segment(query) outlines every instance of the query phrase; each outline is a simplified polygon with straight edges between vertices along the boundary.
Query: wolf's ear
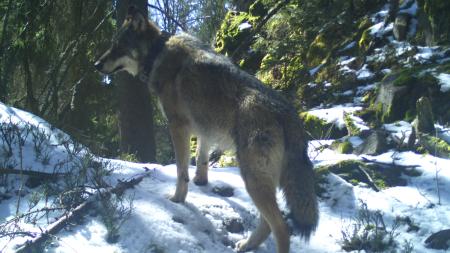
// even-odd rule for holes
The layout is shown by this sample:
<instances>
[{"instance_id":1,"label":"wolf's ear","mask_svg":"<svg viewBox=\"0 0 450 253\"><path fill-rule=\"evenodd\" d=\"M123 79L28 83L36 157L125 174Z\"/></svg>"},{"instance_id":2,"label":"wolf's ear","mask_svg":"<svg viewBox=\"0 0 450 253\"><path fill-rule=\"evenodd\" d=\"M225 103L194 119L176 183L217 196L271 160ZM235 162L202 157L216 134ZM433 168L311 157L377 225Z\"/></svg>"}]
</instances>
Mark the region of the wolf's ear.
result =
<instances>
[{"instance_id":1,"label":"wolf's ear","mask_svg":"<svg viewBox=\"0 0 450 253\"><path fill-rule=\"evenodd\" d=\"M149 26L147 18L140 12L136 6L132 5L128 7L127 22L131 22L131 24L134 30L137 31L141 32L145 31L148 27Z\"/></svg>"}]
</instances>

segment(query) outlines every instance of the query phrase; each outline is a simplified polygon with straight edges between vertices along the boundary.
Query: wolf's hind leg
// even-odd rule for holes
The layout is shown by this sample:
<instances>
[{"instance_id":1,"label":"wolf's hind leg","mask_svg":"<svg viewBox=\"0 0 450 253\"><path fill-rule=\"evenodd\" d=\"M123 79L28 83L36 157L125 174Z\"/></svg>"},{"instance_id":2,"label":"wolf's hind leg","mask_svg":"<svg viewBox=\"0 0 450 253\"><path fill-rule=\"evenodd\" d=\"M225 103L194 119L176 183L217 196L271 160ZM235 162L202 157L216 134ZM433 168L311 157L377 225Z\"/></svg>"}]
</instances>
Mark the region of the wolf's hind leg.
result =
<instances>
[{"instance_id":1,"label":"wolf's hind leg","mask_svg":"<svg viewBox=\"0 0 450 253\"><path fill-rule=\"evenodd\" d=\"M190 155L189 147L190 143L190 136L187 129L188 128L173 124L170 126L170 130L175 152L177 171L177 177L176 190L174 195L170 199L171 201L176 202L184 202L187 196L189 177L188 170Z\"/></svg>"},{"instance_id":2,"label":"wolf's hind leg","mask_svg":"<svg viewBox=\"0 0 450 253\"><path fill-rule=\"evenodd\" d=\"M210 146L209 145L204 138L197 137L196 164L197 167L196 174L193 180L196 185L206 185L208 182L208 170L209 154L209 150Z\"/></svg>"},{"instance_id":3,"label":"wolf's hind leg","mask_svg":"<svg viewBox=\"0 0 450 253\"><path fill-rule=\"evenodd\" d=\"M259 222L256 228L252 233L250 237L247 239L242 240L237 243L236 248L238 252L242 252L249 251L249 250L257 248L260 244L266 240L269 235L271 231L269 225L262 215L260 215Z\"/></svg>"},{"instance_id":4,"label":"wolf's hind leg","mask_svg":"<svg viewBox=\"0 0 450 253\"><path fill-rule=\"evenodd\" d=\"M284 221L280 210L276 201L276 193L274 184L269 184L267 183L274 179L267 178L265 179L260 176L252 178L251 176L244 178L248 192L257 208L269 226L274 235L277 245L277 253L288 253L289 251L290 237L287 226ZM267 237L265 233L267 233L264 226L258 226L256 230L252 234L246 243L241 244L244 250L245 250L257 247L262 242L263 237Z\"/></svg>"}]
</instances>

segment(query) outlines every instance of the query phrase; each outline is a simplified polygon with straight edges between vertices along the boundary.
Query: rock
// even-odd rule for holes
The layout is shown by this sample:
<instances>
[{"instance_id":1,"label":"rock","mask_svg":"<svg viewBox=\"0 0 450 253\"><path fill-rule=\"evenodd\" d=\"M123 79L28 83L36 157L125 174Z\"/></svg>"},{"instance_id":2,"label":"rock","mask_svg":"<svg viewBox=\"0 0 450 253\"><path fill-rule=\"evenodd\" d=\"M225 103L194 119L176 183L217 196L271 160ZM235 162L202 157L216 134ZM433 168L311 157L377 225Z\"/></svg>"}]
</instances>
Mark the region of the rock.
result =
<instances>
[{"instance_id":1,"label":"rock","mask_svg":"<svg viewBox=\"0 0 450 253\"><path fill-rule=\"evenodd\" d=\"M446 229L435 233L430 236L425 240L425 244L427 248L436 249L441 249L445 250L449 249L450 243L450 229Z\"/></svg>"},{"instance_id":2,"label":"rock","mask_svg":"<svg viewBox=\"0 0 450 253\"><path fill-rule=\"evenodd\" d=\"M412 121L416 115L416 102L421 97L433 97L433 109L437 109L437 107L448 107L439 98L443 96L439 90L439 86L435 77L427 73L419 74L420 70L412 68L410 69L404 69L388 75L383 79L378 88L377 96L374 102L371 106L375 111L376 117L381 123L389 123L400 120Z\"/></svg>"},{"instance_id":3,"label":"rock","mask_svg":"<svg viewBox=\"0 0 450 253\"><path fill-rule=\"evenodd\" d=\"M230 186L226 185L223 185L219 186L214 186L212 190L212 192L223 197L232 197L234 194L234 189Z\"/></svg>"},{"instance_id":4,"label":"rock","mask_svg":"<svg viewBox=\"0 0 450 253\"><path fill-rule=\"evenodd\" d=\"M329 147L339 153L344 154L351 154L353 151L353 147L351 143L347 140L342 141L340 140L335 140Z\"/></svg>"},{"instance_id":5,"label":"rock","mask_svg":"<svg viewBox=\"0 0 450 253\"><path fill-rule=\"evenodd\" d=\"M377 106L378 114L378 118L383 122L391 121L392 118L396 119L401 118L407 109L403 105L399 105L398 102L404 100L401 98L407 96L408 92L407 86L398 86L394 85L394 84L398 77L397 75L387 75L380 84L375 102ZM397 111L396 115L393 114Z\"/></svg>"},{"instance_id":6,"label":"rock","mask_svg":"<svg viewBox=\"0 0 450 253\"><path fill-rule=\"evenodd\" d=\"M395 19L394 23L393 32L394 36L396 40L401 41L405 40L407 37L408 30L410 22L411 17L410 16L408 13L399 13Z\"/></svg>"},{"instance_id":7,"label":"rock","mask_svg":"<svg viewBox=\"0 0 450 253\"><path fill-rule=\"evenodd\" d=\"M232 218L230 219L225 219L223 222L224 227L225 225L226 230L232 233L240 233L244 231L244 227L242 222L243 221L237 218Z\"/></svg>"},{"instance_id":8,"label":"rock","mask_svg":"<svg viewBox=\"0 0 450 253\"><path fill-rule=\"evenodd\" d=\"M419 144L423 147L432 155L443 158L448 159L450 159L450 144L441 139L436 137L429 134L418 133L417 136L418 136Z\"/></svg>"},{"instance_id":9,"label":"rock","mask_svg":"<svg viewBox=\"0 0 450 253\"><path fill-rule=\"evenodd\" d=\"M356 148L354 153L359 155L363 154L372 155L377 155L385 152L388 150L387 137L385 133L381 131L375 131L369 135L364 141L361 145Z\"/></svg>"},{"instance_id":10,"label":"rock","mask_svg":"<svg viewBox=\"0 0 450 253\"><path fill-rule=\"evenodd\" d=\"M416 101L417 120L415 125L415 129L417 133L434 133L435 131L434 124L434 120L431 102L429 98L427 97L421 97Z\"/></svg>"}]
</instances>

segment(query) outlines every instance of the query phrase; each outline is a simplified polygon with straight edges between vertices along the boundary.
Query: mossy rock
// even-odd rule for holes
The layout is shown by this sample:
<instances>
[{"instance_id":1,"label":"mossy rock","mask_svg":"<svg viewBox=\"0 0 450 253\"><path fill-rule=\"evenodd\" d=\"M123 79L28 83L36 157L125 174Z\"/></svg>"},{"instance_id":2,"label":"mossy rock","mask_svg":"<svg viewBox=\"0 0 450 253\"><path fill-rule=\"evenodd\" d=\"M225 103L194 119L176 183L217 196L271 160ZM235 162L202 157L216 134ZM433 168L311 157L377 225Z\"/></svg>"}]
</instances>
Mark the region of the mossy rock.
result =
<instances>
[{"instance_id":1,"label":"mossy rock","mask_svg":"<svg viewBox=\"0 0 450 253\"><path fill-rule=\"evenodd\" d=\"M450 159L450 144L441 139L428 134L424 134L420 133L418 134L419 144L427 150L431 155L435 155L435 156L447 159Z\"/></svg>"},{"instance_id":2,"label":"mossy rock","mask_svg":"<svg viewBox=\"0 0 450 253\"><path fill-rule=\"evenodd\" d=\"M361 131L355 124L349 113L344 112L344 122L348 132L349 137L350 136L356 136L360 134L361 132Z\"/></svg>"},{"instance_id":3,"label":"mossy rock","mask_svg":"<svg viewBox=\"0 0 450 253\"><path fill-rule=\"evenodd\" d=\"M442 107L443 104L435 104L433 100L438 101L443 95L440 91L439 86L435 77L427 72L423 72L421 68L412 68L410 69L404 69L388 75L381 82L377 90L377 96L374 102L370 106L375 113L378 120L383 123L390 123L399 120L407 120L411 121L416 115L416 102L420 97L425 96L431 98L434 107ZM450 106L444 106L450 108Z\"/></svg>"},{"instance_id":4,"label":"mossy rock","mask_svg":"<svg viewBox=\"0 0 450 253\"><path fill-rule=\"evenodd\" d=\"M353 151L353 145L347 140L335 140L330 146L330 148L342 154L351 154Z\"/></svg>"},{"instance_id":5,"label":"mossy rock","mask_svg":"<svg viewBox=\"0 0 450 253\"><path fill-rule=\"evenodd\" d=\"M284 61L277 60L270 54L266 54L261 60L260 67L257 76L263 83L277 90L281 90L285 91L289 89L294 85L298 83L303 83L309 75L307 69L304 65L300 57L296 56L290 58Z\"/></svg>"},{"instance_id":6,"label":"mossy rock","mask_svg":"<svg viewBox=\"0 0 450 253\"><path fill-rule=\"evenodd\" d=\"M351 32L352 26L343 26L336 23L327 23L320 32L316 35L314 39L309 46L306 56L306 60L309 67L315 67L328 61L328 59L336 52L337 46L348 40Z\"/></svg>"},{"instance_id":7,"label":"mossy rock","mask_svg":"<svg viewBox=\"0 0 450 253\"><path fill-rule=\"evenodd\" d=\"M429 23L431 29L432 37L433 44L450 45L450 17L449 13L450 7L450 1L446 0L418 0L418 5L420 9L424 12Z\"/></svg>"},{"instance_id":8,"label":"mossy rock","mask_svg":"<svg viewBox=\"0 0 450 253\"><path fill-rule=\"evenodd\" d=\"M363 183L370 186L375 190L380 190L397 186L404 186L408 183L401 175L416 176L422 175L418 171L414 169L397 166L375 164L367 163L357 160L345 160L336 164L323 166L316 168L316 177L318 182L322 184L325 182L324 179L328 173L333 173L345 180L353 185L357 185Z\"/></svg>"},{"instance_id":9,"label":"mossy rock","mask_svg":"<svg viewBox=\"0 0 450 253\"><path fill-rule=\"evenodd\" d=\"M240 29L240 25L241 25L247 22L253 27L260 18L245 12L229 11L226 15L222 24L216 35L215 50L219 53L229 55L233 53L243 41L251 32L253 28L245 29Z\"/></svg>"},{"instance_id":10,"label":"mossy rock","mask_svg":"<svg viewBox=\"0 0 450 253\"><path fill-rule=\"evenodd\" d=\"M368 50L370 47L371 43L373 40L373 36L372 36L370 28L368 28L364 30L358 42L359 48L364 51L368 51Z\"/></svg>"},{"instance_id":11,"label":"mossy rock","mask_svg":"<svg viewBox=\"0 0 450 253\"><path fill-rule=\"evenodd\" d=\"M331 123L327 123L326 121L306 112L300 113L300 118L303 120L305 129L311 139L333 139L340 138L346 135L347 133L346 129L340 129L335 125Z\"/></svg>"},{"instance_id":12,"label":"mossy rock","mask_svg":"<svg viewBox=\"0 0 450 253\"><path fill-rule=\"evenodd\" d=\"M372 155L378 155L383 153L387 151L389 147L389 146L387 142L387 134L384 132L378 130L370 133L361 145L356 148L354 153L359 155L363 154Z\"/></svg>"}]
</instances>

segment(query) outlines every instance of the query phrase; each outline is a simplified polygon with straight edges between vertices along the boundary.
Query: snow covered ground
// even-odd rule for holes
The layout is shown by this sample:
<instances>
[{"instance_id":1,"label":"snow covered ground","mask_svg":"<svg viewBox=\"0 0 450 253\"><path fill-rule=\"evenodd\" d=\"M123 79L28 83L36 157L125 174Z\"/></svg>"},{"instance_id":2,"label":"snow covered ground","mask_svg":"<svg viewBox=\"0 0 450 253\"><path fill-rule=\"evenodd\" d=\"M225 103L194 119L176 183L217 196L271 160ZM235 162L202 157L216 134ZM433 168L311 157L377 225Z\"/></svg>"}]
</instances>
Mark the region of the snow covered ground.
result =
<instances>
[{"instance_id":1,"label":"snow covered ground","mask_svg":"<svg viewBox=\"0 0 450 253\"><path fill-rule=\"evenodd\" d=\"M245 190L238 168L210 168L210 182L207 186L201 187L191 184L186 204L174 204L166 198L174 191L176 176L176 169L174 165L163 166L155 164L142 164L99 158L117 169L108 178L111 183L127 179L145 172L144 168L150 169L143 181L134 188L126 191L126 195L133 199L133 211L120 228L118 242L110 244L106 239L107 230L99 216L88 215L81 224L69 227L56 235L46 252L202 252L233 252L234 243L247 236L256 224L257 212ZM423 241L432 233L450 227L450 160L407 152L396 152L392 150L378 156L362 156L365 158L385 163L413 166L422 174L418 177L410 177L403 175L407 182L406 186L393 187L377 192L362 184L353 186L334 174L329 174L326 179L327 197L320 200L320 220L319 227L309 243L305 243L295 233L291 238L291 252L344 252L341 248L342 233L354 224L354 218L362 201L372 210L379 210L383 213L387 227L392 226L396 217L409 217L420 229L415 232L407 232L407 225L401 225L396 230L395 239L400 247L407 240L414 248L414 252L438 252L425 248ZM53 129L40 119L22 111L1 104L1 113L3 123L8 119L17 119L50 131L50 136L60 133L58 129ZM319 151L310 147L310 156L316 166L335 163L349 159L363 159L359 156L340 154L327 148ZM17 195L0 202L0 218L1 222L11 219L14 214L17 203ZM15 247L31 237L24 236L11 240L6 237L0 238L0 248L2 252L14 252ZM213 192L213 187L229 186L235 190L232 197L222 197ZM275 243L271 237L263 245L253 252L264 253L275 252ZM230 233L226 227L234 219L243 225L243 232ZM408 128L407 124L385 127L395 134ZM41 162L32 160L32 156L26 159L32 168L41 168ZM311 147L318 147L331 141L311 141ZM63 157L64 152L52 153L52 159ZM32 195L33 189L27 189L25 199ZM60 148L55 141L51 147ZM283 205L281 193L278 201ZM193 166L189 173L194 174Z\"/></svg>"}]
</instances>

